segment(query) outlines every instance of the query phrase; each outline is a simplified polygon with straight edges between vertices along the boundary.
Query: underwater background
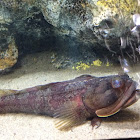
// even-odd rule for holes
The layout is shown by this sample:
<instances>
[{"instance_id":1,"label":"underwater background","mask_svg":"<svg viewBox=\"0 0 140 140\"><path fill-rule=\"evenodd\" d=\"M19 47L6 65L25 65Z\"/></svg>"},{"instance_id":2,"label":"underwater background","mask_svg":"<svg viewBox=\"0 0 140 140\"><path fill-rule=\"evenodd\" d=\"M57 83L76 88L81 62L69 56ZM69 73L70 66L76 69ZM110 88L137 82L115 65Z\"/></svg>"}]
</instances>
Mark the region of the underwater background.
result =
<instances>
[{"instance_id":1,"label":"underwater background","mask_svg":"<svg viewBox=\"0 0 140 140\"><path fill-rule=\"evenodd\" d=\"M138 82L138 88L140 87L139 83L140 67L139 60L140 62L140 4L139 0L67 0L1 0L0 3L0 89L12 89L19 90L39 85L42 85L53 82L58 82L72 79L83 74L89 74L95 76L104 76L127 72L130 77ZM138 102L126 109L113 116L103 119L103 122L98 129L92 129L90 122L88 122L69 131L64 132L57 129L54 124L54 119L49 117L23 114L4 114L0 115L0 135L1 139L15 139L54 140L66 139L83 140L99 139L122 138L127 138L140 137L140 100Z\"/></svg>"},{"instance_id":2,"label":"underwater background","mask_svg":"<svg viewBox=\"0 0 140 140\"><path fill-rule=\"evenodd\" d=\"M96 129L91 127L90 121L88 121L82 125L76 127L71 130L67 131L62 131L58 130L55 126L55 119L45 116L32 115L22 114L1 114L0 119L1 124L0 126L1 134L0 132L1 139L31 139L38 140L38 139L42 140L46 139L51 140L59 140L64 139L71 140L69 139L82 140L99 139L122 138L129 138L140 137L140 118L139 120L140 112L140 101L139 101L128 108L110 117L102 119L102 123L100 127ZM0 89L22 89L38 85L42 85L47 83L59 81L69 80L83 74L90 74L96 76L105 76L115 74L122 71L121 66L116 67L110 66L111 67L101 66L97 67L86 70L76 71L72 69L66 69L60 70L51 67L53 66L48 62L50 58L48 52L42 52L40 53L32 54L28 55L22 59L21 67L16 69L11 73L7 75L2 75L0 78ZM139 81L138 77L136 73L140 74L139 70L140 66L135 66L133 72L129 73L129 77L133 77L134 80Z\"/></svg>"}]
</instances>

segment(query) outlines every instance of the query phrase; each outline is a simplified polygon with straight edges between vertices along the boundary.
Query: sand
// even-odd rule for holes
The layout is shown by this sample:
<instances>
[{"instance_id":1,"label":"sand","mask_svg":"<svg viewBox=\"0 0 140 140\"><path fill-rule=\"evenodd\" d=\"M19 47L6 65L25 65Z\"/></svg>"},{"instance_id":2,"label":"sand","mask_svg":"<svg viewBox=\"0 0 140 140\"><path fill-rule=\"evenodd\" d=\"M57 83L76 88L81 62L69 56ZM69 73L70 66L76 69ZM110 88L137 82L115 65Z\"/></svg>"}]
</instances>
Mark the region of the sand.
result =
<instances>
[{"instance_id":1,"label":"sand","mask_svg":"<svg viewBox=\"0 0 140 140\"><path fill-rule=\"evenodd\" d=\"M138 102L126 109L110 117L102 119L102 125L97 129L92 129L89 121L84 124L76 127L69 131L64 132L57 129L54 124L55 120L52 118L44 116L31 115L23 114L8 114L0 115L0 139L3 140L60 140L64 139L65 140L88 140L99 139L122 138L127 138L140 137L140 100ZM28 55L21 60L21 66L17 68L11 73L5 75L1 75L0 80L0 89L22 89L38 85L46 84L52 82L67 80L74 78L82 74L91 74L97 76L103 76L112 74L116 74L121 71L120 67L98 67L89 69L85 71L76 71L71 68L64 70L58 70L53 67L50 62L51 55L46 52L41 53L33 54ZM136 73L132 70L130 74L131 77L138 81L138 77ZM137 69L137 74L138 72L139 67L135 69Z\"/></svg>"}]
</instances>

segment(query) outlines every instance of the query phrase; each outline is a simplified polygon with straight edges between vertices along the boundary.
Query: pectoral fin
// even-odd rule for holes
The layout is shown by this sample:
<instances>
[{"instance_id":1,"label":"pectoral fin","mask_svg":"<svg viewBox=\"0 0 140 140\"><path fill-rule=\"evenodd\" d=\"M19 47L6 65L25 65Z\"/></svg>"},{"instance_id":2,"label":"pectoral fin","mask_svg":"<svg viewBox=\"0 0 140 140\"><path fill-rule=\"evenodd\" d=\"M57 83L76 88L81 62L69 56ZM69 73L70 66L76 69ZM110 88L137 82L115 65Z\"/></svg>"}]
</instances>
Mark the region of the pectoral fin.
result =
<instances>
[{"instance_id":1,"label":"pectoral fin","mask_svg":"<svg viewBox=\"0 0 140 140\"><path fill-rule=\"evenodd\" d=\"M55 118L58 118L58 120L56 120L55 124L58 129L65 131L71 129L72 127L82 124L86 119L88 115L89 117L88 111L87 113L83 105L79 105L77 102L73 101L69 101L67 102L58 109L56 111L54 115Z\"/></svg>"}]
</instances>

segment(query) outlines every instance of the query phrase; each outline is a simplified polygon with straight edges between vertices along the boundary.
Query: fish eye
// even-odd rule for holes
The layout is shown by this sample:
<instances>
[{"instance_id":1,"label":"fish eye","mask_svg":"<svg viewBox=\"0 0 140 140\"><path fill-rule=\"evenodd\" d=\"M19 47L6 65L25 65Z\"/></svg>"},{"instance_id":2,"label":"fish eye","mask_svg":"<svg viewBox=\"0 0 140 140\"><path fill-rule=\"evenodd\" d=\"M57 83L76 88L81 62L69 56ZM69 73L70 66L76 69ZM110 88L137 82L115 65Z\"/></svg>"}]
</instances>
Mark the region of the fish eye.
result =
<instances>
[{"instance_id":1,"label":"fish eye","mask_svg":"<svg viewBox=\"0 0 140 140\"><path fill-rule=\"evenodd\" d=\"M118 77L112 79L112 83L111 83L113 88L118 88L122 87L124 83L122 79Z\"/></svg>"}]
</instances>

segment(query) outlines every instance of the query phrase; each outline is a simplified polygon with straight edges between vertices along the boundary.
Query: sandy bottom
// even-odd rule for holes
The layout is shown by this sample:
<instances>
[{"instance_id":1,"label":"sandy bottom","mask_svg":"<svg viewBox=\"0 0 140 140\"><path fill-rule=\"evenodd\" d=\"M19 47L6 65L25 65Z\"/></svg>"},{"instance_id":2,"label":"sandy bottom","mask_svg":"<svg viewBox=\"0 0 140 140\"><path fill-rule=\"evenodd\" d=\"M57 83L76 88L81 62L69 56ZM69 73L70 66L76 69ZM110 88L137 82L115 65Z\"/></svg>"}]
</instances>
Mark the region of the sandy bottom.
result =
<instances>
[{"instance_id":1,"label":"sandy bottom","mask_svg":"<svg viewBox=\"0 0 140 140\"><path fill-rule=\"evenodd\" d=\"M127 109L118 113L112 117L104 118L101 125L98 129L93 129L90 125L90 121L69 131L63 132L56 129L54 123L54 119L44 116L31 115L21 114L8 114L0 115L0 139L3 140L60 140L64 139L65 140L87 140L100 139L121 138L140 137L140 101L139 101ZM103 76L112 74L116 74L122 70L120 68L112 67L98 67L89 69L86 71L76 71L71 69L63 70L55 70L50 63L50 55L45 52L41 53L29 55L22 59L21 66L13 71L12 73L5 75L0 76L0 89L23 89L25 88L43 84L60 81L67 80L74 78L82 74L89 74L97 76ZM136 73L140 73L139 70L138 72L139 67L134 67L136 68L129 75L138 81L138 77Z\"/></svg>"}]
</instances>

